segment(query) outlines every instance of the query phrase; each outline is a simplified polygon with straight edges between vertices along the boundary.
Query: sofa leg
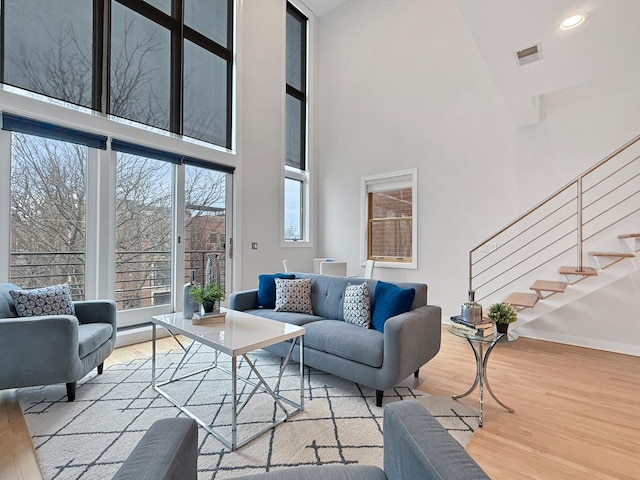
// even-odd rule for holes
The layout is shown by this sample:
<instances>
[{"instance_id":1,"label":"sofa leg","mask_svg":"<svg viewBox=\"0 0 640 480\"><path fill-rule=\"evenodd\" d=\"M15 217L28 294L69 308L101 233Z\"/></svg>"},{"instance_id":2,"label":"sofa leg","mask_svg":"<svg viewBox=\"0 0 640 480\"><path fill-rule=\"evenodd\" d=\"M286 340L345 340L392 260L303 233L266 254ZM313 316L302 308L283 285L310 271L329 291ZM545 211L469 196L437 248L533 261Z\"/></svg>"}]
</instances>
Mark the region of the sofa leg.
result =
<instances>
[{"instance_id":1,"label":"sofa leg","mask_svg":"<svg viewBox=\"0 0 640 480\"><path fill-rule=\"evenodd\" d=\"M414 377L417 378L419 377L419 369L417 369L414 373Z\"/></svg>"},{"instance_id":2,"label":"sofa leg","mask_svg":"<svg viewBox=\"0 0 640 480\"><path fill-rule=\"evenodd\" d=\"M68 402L72 402L75 400L76 390L76 382L69 382L71 383L66 383L66 387L67 393Z\"/></svg>"},{"instance_id":3,"label":"sofa leg","mask_svg":"<svg viewBox=\"0 0 640 480\"><path fill-rule=\"evenodd\" d=\"M382 390L376 390L376 406L378 407L382 407L383 393L385 392Z\"/></svg>"},{"instance_id":4,"label":"sofa leg","mask_svg":"<svg viewBox=\"0 0 640 480\"><path fill-rule=\"evenodd\" d=\"M101 375L103 372L104 363L102 363L97 366L97 371L98 375Z\"/></svg>"}]
</instances>

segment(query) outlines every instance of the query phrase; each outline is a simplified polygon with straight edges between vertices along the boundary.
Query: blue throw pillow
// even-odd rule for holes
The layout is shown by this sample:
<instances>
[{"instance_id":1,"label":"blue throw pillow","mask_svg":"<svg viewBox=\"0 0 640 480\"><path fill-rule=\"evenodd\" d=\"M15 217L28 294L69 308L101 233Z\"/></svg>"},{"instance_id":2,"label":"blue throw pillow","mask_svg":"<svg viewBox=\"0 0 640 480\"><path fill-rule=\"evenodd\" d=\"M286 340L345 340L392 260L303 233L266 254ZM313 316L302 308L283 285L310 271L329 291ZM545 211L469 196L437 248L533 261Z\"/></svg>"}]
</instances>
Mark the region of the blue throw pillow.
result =
<instances>
[{"instance_id":1,"label":"blue throw pillow","mask_svg":"<svg viewBox=\"0 0 640 480\"><path fill-rule=\"evenodd\" d=\"M390 283L378 281L375 290L372 319L373 328L383 333L385 321L389 318L406 312L410 310L415 296L415 290L412 288L405 289Z\"/></svg>"},{"instance_id":2,"label":"blue throw pillow","mask_svg":"<svg viewBox=\"0 0 640 480\"><path fill-rule=\"evenodd\" d=\"M275 273L277 274L261 274L258 278L259 283L258 286L258 306L262 308L268 308L272 309L275 308L276 296L275 278L290 279L295 279L295 275L293 274Z\"/></svg>"}]
</instances>

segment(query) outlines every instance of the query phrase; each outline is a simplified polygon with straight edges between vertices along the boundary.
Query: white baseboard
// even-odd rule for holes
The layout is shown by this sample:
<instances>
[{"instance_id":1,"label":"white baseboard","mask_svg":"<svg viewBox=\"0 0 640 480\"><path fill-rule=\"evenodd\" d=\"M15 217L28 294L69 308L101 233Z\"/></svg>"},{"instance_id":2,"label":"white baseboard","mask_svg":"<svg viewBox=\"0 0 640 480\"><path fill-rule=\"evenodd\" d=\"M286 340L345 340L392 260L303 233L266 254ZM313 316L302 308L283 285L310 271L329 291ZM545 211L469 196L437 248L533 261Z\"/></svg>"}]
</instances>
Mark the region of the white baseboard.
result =
<instances>
[{"instance_id":1,"label":"white baseboard","mask_svg":"<svg viewBox=\"0 0 640 480\"><path fill-rule=\"evenodd\" d=\"M117 332L116 344L116 348L143 342L152 341L152 325L145 325L137 328L132 328ZM166 329L160 327L156 329L157 338L162 338L170 335Z\"/></svg>"}]
</instances>

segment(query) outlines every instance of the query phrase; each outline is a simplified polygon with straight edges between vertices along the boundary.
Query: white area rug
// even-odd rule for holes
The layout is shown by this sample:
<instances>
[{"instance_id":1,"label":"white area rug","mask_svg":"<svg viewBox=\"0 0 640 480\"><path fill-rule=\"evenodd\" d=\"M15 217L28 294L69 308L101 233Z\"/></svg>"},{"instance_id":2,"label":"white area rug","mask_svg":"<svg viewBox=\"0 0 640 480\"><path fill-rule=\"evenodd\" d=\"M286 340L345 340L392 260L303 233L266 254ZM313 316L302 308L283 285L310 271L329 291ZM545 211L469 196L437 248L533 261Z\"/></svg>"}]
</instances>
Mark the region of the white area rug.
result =
<instances>
[{"instance_id":1,"label":"white area rug","mask_svg":"<svg viewBox=\"0 0 640 480\"><path fill-rule=\"evenodd\" d=\"M181 412L150 387L151 359L137 359L128 363L105 368L103 375L91 374L78 383L76 401L67 403L65 385L19 389L18 394L44 479L110 479L148 428L156 419L181 416ZM382 408L375 407L375 394L373 390L313 369L305 369L305 410L232 453L203 429L199 429L199 479L221 479L299 465L339 463L362 463L382 466ZM166 390L202 418L211 420L226 434L230 431L229 418L230 376L218 370L212 370L166 386ZM385 392L384 403L414 398L423 403L462 445L466 445L477 426L477 411L446 397L431 396L413 389L412 376L401 386ZM239 438L244 438L254 429L281 412L264 393L253 398L239 417ZM260 371L272 380L277 376L281 358L261 351L250 356ZM287 397L297 400L299 364L288 365L281 387ZM196 370L213 363L214 351L201 347L190 355L187 369ZM175 367L182 356L181 349L158 354L158 367L167 379L171 366ZM242 362L238 375L248 375L249 367ZM239 381L239 389L248 394L249 388Z\"/></svg>"}]
</instances>

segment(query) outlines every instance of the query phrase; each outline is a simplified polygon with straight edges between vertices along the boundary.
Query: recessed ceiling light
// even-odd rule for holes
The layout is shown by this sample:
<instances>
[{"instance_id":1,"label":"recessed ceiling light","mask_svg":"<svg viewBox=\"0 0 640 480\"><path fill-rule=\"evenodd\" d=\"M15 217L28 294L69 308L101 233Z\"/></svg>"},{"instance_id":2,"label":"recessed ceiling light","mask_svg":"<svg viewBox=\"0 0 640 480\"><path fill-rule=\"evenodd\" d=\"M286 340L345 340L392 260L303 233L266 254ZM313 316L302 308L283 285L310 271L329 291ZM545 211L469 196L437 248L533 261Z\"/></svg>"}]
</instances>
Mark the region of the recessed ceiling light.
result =
<instances>
[{"instance_id":1,"label":"recessed ceiling light","mask_svg":"<svg viewBox=\"0 0 640 480\"><path fill-rule=\"evenodd\" d=\"M583 23L586 19L588 14L586 13L579 14L573 15L564 20L559 26L563 29L571 29L576 27Z\"/></svg>"}]
</instances>

